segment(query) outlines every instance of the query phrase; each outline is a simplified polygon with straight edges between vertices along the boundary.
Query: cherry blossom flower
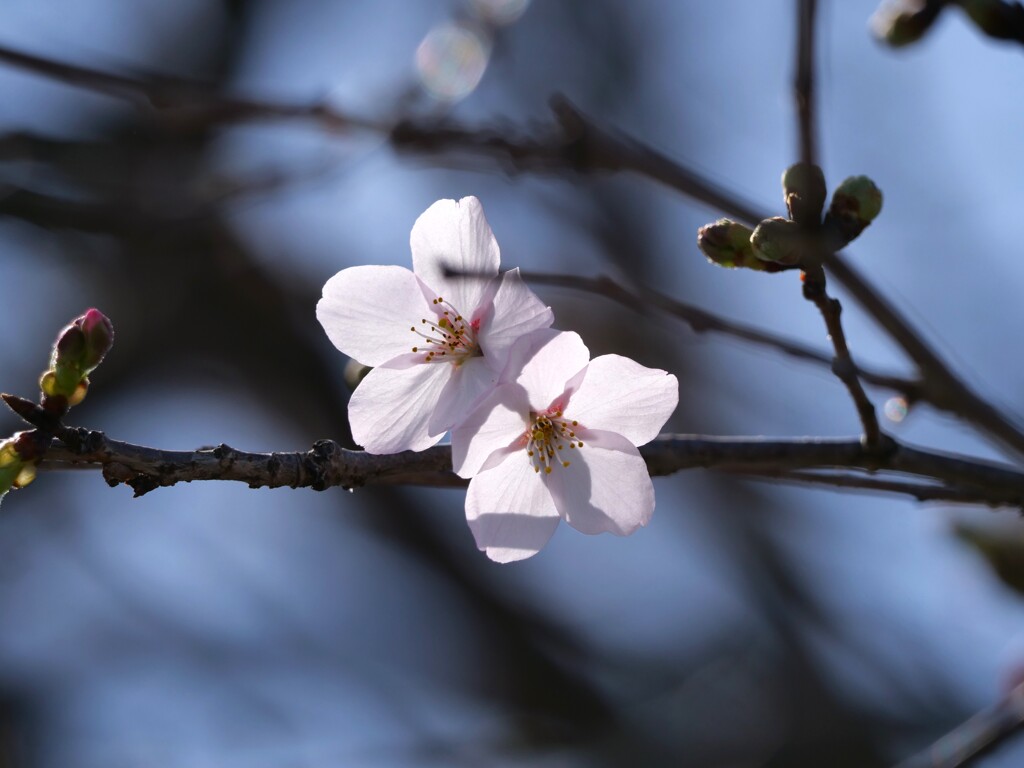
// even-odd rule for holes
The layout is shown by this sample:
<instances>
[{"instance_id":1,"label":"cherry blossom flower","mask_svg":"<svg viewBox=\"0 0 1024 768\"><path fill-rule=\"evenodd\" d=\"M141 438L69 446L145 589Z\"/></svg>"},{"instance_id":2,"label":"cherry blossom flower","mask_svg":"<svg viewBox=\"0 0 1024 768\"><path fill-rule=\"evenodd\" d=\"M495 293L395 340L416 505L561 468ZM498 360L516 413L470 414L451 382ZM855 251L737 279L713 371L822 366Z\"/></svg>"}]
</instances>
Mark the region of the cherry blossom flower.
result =
<instances>
[{"instance_id":1,"label":"cherry blossom flower","mask_svg":"<svg viewBox=\"0 0 1024 768\"><path fill-rule=\"evenodd\" d=\"M466 501L467 518L478 547L496 562L510 562L536 555L553 534L561 517L582 533L627 535L649 522L655 503L653 486L644 461L636 448L654 438L678 404L678 382L674 376L618 355L605 355L588 362L590 354L578 334L546 329L532 334L513 349L514 365L522 365L516 380L497 386L466 421L452 433L453 465L459 476L471 478Z\"/></svg>"},{"instance_id":2,"label":"cherry blossom flower","mask_svg":"<svg viewBox=\"0 0 1024 768\"><path fill-rule=\"evenodd\" d=\"M369 452L384 453L426 449L459 423L498 382L508 360L511 347L521 336L552 325L552 313L525 285L516 269L498 276L499 248L477 198L467 197L459 201L439 200L418 218L411 231L412 271L398 266L357 266L340 271L326 282L316 315L333 344L343 353L374 369L362 380L349 402L349 415L353 438ZM448 277L446 270L484 276L473 278Z\"/></svg>"}]
</instances>

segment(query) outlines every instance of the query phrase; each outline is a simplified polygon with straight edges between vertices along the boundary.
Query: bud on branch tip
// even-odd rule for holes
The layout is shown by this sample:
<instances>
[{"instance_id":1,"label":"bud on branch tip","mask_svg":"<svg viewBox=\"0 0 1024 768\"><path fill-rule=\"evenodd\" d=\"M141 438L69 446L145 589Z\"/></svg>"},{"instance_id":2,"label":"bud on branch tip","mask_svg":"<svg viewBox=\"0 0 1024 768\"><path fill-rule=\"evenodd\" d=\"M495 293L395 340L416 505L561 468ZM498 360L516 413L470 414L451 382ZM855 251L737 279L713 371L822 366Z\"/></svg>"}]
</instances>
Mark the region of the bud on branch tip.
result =
<instances>
[{"instance_id":1,"label":"bud on branch tip","mask_svg":"<svg viewBox=\"0 0 1024 768\"><path fill-rule=\"evenodd\" d=\"M845 243L852 241L880 214L883 200L881 191L868 176L855 176L845 179L834 192L826 220L826 225L833 227Z\"/></svg>"},{"instance_id":2,"label":"bud on branch tip","mask_svg":"<svg viewBox=\"0 0 1024 768\"><path fill-rule=\"evenodd\" d=\"M697 243L699 248L711 262L726 268L746 268L762 271L774 271L773 265L758 259L751 244L752 230L744 225L724 218L702 227L698 231Z\"/></svg>"},{"instance_id":3,"label":"bud on branch tip","mask_svg":"<svg viewBox=\"0 0 1024 768\"><path fill-rule=\"evenodd\" d=\"M782 176L782 182L784 201L791 219L804 226L816 226L820 224L822 212L827 195L827 191L823 172L817 165L801 162L788 167Z\"/></svg>"},{"instance_id":4,"label":"bud on branch tip","mask_svg":"<svg viewBox=\"0 0 1024 768\"><path fill-rule=\"evenodd\" d=\"M90 309L83 315L75 319L59 333L51 355L50 367L40 378L40 388L47 397L65 397L69 406L76 405L84 399L88 386L88 376L101 362L112 345L114 333L110 320L97 309Z\"/></svg>"}]
</instances>

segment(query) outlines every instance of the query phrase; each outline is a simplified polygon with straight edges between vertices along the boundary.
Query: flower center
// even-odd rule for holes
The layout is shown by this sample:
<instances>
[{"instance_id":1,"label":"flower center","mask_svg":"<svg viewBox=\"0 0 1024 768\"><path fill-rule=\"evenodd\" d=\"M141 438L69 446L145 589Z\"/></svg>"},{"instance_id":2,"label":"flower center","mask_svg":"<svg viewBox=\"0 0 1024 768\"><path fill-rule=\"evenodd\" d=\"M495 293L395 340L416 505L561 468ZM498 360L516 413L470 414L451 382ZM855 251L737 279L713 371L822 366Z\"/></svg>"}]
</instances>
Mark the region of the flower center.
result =
<instances>
[{"instance_id":1,"label":"flower center","mask_svg":"<svg viewBox=\"0 0 1024 768\"><path fill-rule=\"evenodd\" d=\"M423 339L422 343L412 347L412 353L423 353L422 363L437 363L450 362L457 366L470 358L482 355L476 336L479 329L479 319L468 323L450 303L446 302L443 298L437 297L431 302L441 310L440 316L435 319L422 318L420 327L412 326L410 330Z\"/></svg>"},{"instance_id":2,"label":"flower center","mask_svg":"<svg viewBox=\"0 0 1024 768\"><path fill-rule=\"evenodd\" d=\"M564 468L569 467L571 462L565 458L563 453L566 449L573 450L584 445L576 434L575 429L578 425L577 421L564 419L562 410L558 409L541 414L531 413L532 423L525 433L527 455L536 472L552 473L552 466L559 465Z\"/></svg>"}]
</instances>

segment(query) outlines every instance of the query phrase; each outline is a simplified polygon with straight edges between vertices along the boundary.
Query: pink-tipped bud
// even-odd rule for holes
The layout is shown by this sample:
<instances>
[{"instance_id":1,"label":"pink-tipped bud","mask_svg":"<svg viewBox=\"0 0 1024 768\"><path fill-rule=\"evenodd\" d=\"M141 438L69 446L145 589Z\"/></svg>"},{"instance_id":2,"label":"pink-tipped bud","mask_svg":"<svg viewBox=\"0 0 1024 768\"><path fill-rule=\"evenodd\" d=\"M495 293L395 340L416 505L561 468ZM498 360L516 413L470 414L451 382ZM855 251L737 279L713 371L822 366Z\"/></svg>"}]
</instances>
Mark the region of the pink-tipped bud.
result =
<instances>
[{"instance_id":1,"label":"pink-tipped bud","mask_svg":"<svg viewBox=\"0 0 1024 768\"><path fill-rule=\"evenodd\" d=\"M86 341L86 348L83 360L84 367L89 371L97 367L112 346L114 337L114 330L111 322L102 312L92 307L82 317L75 321L84 334Z\"/></svg>"},{"instance_id":2,"label":"pink-tipped bud","mask_svg":"<svg viewBox=\"0 0 1024 768\"><path fill-rule=\"evenodd\" d=\"M43 393L51 398L60 397L67 398L67 405L75 405L84 398L88 385L88 376L100 363L112 345L114 333L112 325L108 318L96 309L89 309L86 313L74 320L61 331L54 346L49 370L43 373L40 384Z\"/></svg>"}]
</instances>

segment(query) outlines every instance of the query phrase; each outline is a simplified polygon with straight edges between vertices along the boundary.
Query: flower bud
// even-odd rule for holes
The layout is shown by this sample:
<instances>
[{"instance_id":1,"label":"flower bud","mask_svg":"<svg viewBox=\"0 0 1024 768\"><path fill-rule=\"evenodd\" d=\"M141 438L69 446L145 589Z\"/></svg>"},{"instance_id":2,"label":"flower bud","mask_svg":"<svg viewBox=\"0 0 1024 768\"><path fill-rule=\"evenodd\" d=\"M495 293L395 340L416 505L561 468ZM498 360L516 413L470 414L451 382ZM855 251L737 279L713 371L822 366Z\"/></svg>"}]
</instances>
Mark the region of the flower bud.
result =
<instances>
[{"instance_id":1,"label":"flower bud","mask_svg":"<svg viewBox=\"0 0 1024 768\"><path fill-rule=\"evenodd\" d=\"M821 223L821 212L825 205L825 198L829 191L825 187L825 176L819 167L810 163L796 163L785 170L782 176L782 196L791 219L799 224L816 226Z\"/></svg>"},{"instance_id":2,"label":"flower bud","mask_svg":"<svg viewBox=\"0 0 1024 768\"><path fill-rule=\"evenodd\" d=\"M924 0L890 0L881 5L869 21L869 25L877 38L894 47L900 47L911 44L921 39L930 28L942 9L942 4L922 2Z\"/></svg>"},{"instance_id":3,"label":"flower bud","mask_svg":"<svg viewBox=\"0 0 1024 768\"><path fill-rule=\"evenodd\" d=\"M863 176L856 176L845 179L834 192L831 204L826 219L826 224L836 229L845 244L856 238L880 213L882 206L882 193L870 178Z\"/></svg>"},{"instance_id":4,"label":"flower bud","mask_svg":"<svg viewBox=\"0 0 1024 768\"><path fill-rule=\"evenodd\" d=\"M717 265L729 268L749 268L765 272L768 265L756 258L751 245L752 230L742 224L723 218L702 227L698 231L698 246L708 259Z\"/></svg>"},{"instance_id":5,"label":"flower bud","mask_svg":"<svg viewBox=\"0 0 1024 768\"><path fill-rule=\"evenodd\" d=\"M40 382L41 391L49 397L67 397L68 405L75 405L84 399L88 385L87 375L96 368L112 345L113 339L113 327L109 320L97 309L91 309L63 329L60 333L53 349L49 370L43 373Z\"/></svg>"},{"instance_id":6,"label":"flower bud","mask_svg":"<svg viewBox=\"0 0 1024 768\"><path fill-rule=\"evenodd\" d=\"M20 437L28 433L21 432L0 443L0 500L11 488L21 488L30 483L35 477L35 462L23 459L18 449Z\"/></svg>"},{"instance_id":7,"label":"flower bud","mask_svg":"<svg viewBox=\"0 0 1024 768\"><path fill-rule=\"evenodd\" d=\"M804 239L800 225L793 221L779 217L773 217L762 221L753 232L750 240L754 254L758 259L787 266L794 266L799 264L803 255L802 243Z\"/></svg>"}]
</instances>

